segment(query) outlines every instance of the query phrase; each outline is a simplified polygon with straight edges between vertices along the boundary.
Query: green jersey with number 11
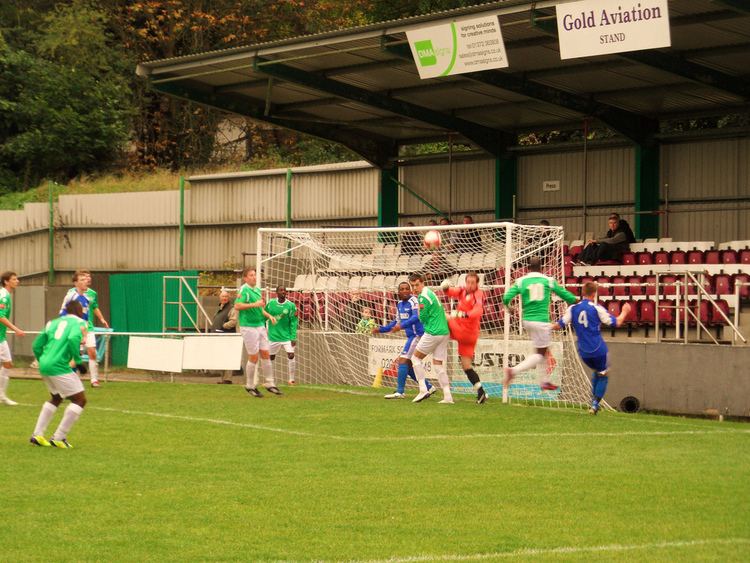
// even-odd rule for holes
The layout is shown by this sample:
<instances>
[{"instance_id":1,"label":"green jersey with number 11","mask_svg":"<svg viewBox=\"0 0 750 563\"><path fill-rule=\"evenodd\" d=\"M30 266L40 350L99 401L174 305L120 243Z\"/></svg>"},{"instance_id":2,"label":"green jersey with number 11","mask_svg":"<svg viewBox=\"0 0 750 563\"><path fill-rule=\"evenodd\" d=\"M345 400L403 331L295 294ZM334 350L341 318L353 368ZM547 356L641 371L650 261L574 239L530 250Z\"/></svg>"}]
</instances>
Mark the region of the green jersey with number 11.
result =
<instances>
[{"instance_id":1,"label":"green jersey with number 11","mask_svg":"<svg viewBox=\"0 0 750 563\"><path fill-rule=\"evenodd\" d=\"M551 293L553 292L569 304L575 303L577 299L574 295L563 287L554 279L538 272L531 272L518 279L503 296L503 303L507 306L516 295L521 295L522 309L522 319L526 321L550 322L549 310Z\"/></svg>"}]
</instances>

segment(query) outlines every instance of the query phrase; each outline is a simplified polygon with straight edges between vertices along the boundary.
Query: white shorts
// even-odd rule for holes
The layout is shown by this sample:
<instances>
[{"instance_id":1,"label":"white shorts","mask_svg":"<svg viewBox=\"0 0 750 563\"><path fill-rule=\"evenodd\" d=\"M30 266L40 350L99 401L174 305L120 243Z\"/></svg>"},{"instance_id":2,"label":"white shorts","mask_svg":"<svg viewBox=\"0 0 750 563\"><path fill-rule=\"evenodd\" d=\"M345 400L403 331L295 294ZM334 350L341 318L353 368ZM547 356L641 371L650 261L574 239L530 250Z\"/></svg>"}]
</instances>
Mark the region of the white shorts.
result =
<instances>
[{"instance_id":1,"label":"white shorts","mask_svg":"<svg viewBox=\"0 0 750 563\"><path fill-rule=\"evenodd\" d=\"M425 355L432 354L434 360L444 362L447 358L447 350L450 337L449 335L432 335L425 333L419 340L415 351L418 351Z\"/></svg>"},{"instance_id":2,"label":"white shorts","mask_svg":"<svg viewBox=\"0 0 750 563\"><path fill-rule=\"evenodd\" d=\"M11 362L12 358L9 346L7 340L0 343L0 362Z\"/></svg>"},{"instance_id":3,"label":"white shorts","mask_svg":"<svg viewBox=\"0 0 750 563\"><path fill-rule=\"evenodd\" d=\"M67 374L56 376L44 376L42 377L50 393L54 395L58 395L65 398L75 395L84 391L84 386L77 374L72 372Z\"/></svg>"},{"instance_id":4,"label":"white shorts","mask_svg":"<svg viewBox=\"0 0 750 563\"><path fill-rule=\"evenodd\" d=\"M86 335L85 342L85 347L88 348L96 348L96 339L95 335L93 331L89 331Z\"/></svg>"},{"instance_id":5,"label":"white shorts","mask_svg":"<svg viewBox=\"0 0 750 563\"><path fill-rule=\"evenodd\" d=\"M275 342L271 341L269 347L270 354L274 356L278 354L278 353L282 347L288 354L292 354L295 352L295 348L292 346L291 341L279 342Z\"/></svg>"},{"instance_id":6,"label":"white shorts","mask_svg":"<svg viewBox=\"0 0 750 563\"><path fill-rule=\"evenodd\" d=\"M421 336L414 336L407 339L402 350L399 357L407 359L411 359L416 348L419 343Z\"/></svg>"},{"instance_id":7,"label":"white shorts","mask_svg":"<svg viewBox=\"0 0 750 563\"><path fill-rule=\"evenodd\" d=\"M246 350L248 355L254 355L258 354L259 350L268 351L269 349L269 341L267 335L267 331L265 327L240 327L240 330Z\"/></svg>"},{"instance_id":8,"label":"white shorts","mask_svg":"<svg viewBox=\"0 0 750 563\"><path fill-rule=\"evenodd\" d=\"M535 321L524 321L522 323L524 328L528 334L535 348L548 348L551 344L551 323Z\"/></svg>"}]
</instances>

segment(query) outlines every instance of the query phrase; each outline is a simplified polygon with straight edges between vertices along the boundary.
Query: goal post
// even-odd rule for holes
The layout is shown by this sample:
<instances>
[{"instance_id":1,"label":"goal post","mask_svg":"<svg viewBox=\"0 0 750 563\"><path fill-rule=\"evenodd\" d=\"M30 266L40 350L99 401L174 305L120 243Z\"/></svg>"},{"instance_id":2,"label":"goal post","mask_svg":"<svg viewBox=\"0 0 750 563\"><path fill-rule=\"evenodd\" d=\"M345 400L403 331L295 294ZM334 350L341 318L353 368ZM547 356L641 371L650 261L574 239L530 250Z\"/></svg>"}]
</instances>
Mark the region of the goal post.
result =
<instances>
[{"instance_id":1,"label":"goal post","mask_svg":"<svg viewBox=\"0 0 750 563\"><path fill-rule=\"evenodd\" d=\"M447 314L458 305L438 288L444 279L461 286L468 272L476 272L485 297L480 336L474 359L475 368L491 397L502 397L503 366L518 364L533 348L520 323L520 304L514 302L508 310L502 305L502 295L517 278L525 274L531 258L540 258L544 273L563 283L563 228L502 222L447 226L286 229L261 228L258 232L257 272L266 300L276 296L276 286L286 287L289 299L296 304L299 319L296 382L310 384L336 384L370 386L375 381L387 387L395 386L395 365L406 337L403 332L371 334L372 327L384 325L396 318L397 288L412 272L421 272L443 303ZM531 372L517 376L506 393L511 400L535 404L576 406L590 403L591 385L576 353L570 332L556 330L551 350L554 360L549 366L552 381L560 385L557 391L541 391L537 375ZM454 393L474 393L459 363L455 342L451 341L448 356L448 372ZM433 230L440 232L440 247L425 248L424 235ZM559 318L565 309L565 302L554 299L550 318ZM285 358L277 358L275 368L279 377L284 377ZM430 378L431 364L429 355L424 362Z\"/></svg>"}]
</instances>

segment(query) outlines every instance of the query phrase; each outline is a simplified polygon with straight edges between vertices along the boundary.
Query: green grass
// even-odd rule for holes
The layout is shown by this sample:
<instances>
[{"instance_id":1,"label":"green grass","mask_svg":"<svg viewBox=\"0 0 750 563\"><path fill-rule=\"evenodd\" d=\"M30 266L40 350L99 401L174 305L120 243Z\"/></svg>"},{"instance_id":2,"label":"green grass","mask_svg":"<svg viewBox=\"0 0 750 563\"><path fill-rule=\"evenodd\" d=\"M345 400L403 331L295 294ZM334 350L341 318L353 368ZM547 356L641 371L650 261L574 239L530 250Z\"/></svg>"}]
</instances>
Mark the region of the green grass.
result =
<instances>
[{"instance_id":1,"label":"green grass","mask_svg":"<svg viewBox=\"0 0 750 563\"><path fill-rule=\"evenodd\" d=\"M508 406L493 400L482 408L462 396L455 405L385 401L374 391L360 390L362 394L341 393L332 388L283 388L287 396L252 399L238 386L154 383L109 383L99 390L88 391L89 405L69 437L75 448L67 451L32 447L27 441L46 393L42 382L12 380L9 394L23 405L0 410L0 560L119 560L142 561L228 560L360 560L396 558L590 560L747 560L750 556L750 428L746 424L610 413L592 417L581 411Z\"/></svg>"}]
</instances>

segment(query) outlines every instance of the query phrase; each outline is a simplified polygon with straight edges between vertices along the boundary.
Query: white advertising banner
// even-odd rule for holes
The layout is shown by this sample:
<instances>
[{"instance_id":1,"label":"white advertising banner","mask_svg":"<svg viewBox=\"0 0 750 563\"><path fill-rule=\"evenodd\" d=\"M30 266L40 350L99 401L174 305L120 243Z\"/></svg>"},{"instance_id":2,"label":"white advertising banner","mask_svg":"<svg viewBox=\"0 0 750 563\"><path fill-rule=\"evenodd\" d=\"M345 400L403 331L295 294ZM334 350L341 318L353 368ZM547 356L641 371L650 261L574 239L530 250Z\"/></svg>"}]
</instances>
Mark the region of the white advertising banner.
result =
<instances>
[{"instance_id":1,"label":"white advertising banner","mask_svg":"<svg viewBox=\"0 0 750 563\"><path fill-rule=\"evenodd\" d=\"M566 59L666 47L671 45L668 9L668 0L585 0L578 2L558 4L556 10L561 59Z\"/></svg>"},{"instance_id":2,"label":"white advertising banner","mask_svg":"<svg viewBox=\"0 0 750 563\"><path fill-rule=\"evenodd\" d=\"M508 67L508 63L498 15L462 18L440 24L417 27L406 32L411 51L421 79Z\"/></svg>"},{"instance_id":3,"label":"white advertising banner","mask_svg":"<svg viewBox=\"0 0 750 563\"><path fill-rule=\"evenodd\" d=\"M482 381L501 383L503 378L503 368L506 364L505 357L505 344L503 340L495 339L484 339L480 338L476 347L474 359L474 367ZM405 340L391 338L377 337L370 337L369 342L369 375L374 376L379 368L383 369L386 375L396 376L394 364L401 352ZM508 364L511 368L524 360L533 349L532 341L522 340L510 340L508 344ZM563 361L563 347L561 342L553 342L550 347L550 351L555 358L557 364L551 378L553 382L559 383ZM537 384L535 371L517 376L516 383L523 383L527 381L533 385ZM451 341L448 353L448 360L449 364L457 361L455 342ZM433 377L431 366L432 355L428 355L425 360L425 364L428 377ZM463 381L465 377L457 365L458 379Z\"/></svg>"}]
</instances>

